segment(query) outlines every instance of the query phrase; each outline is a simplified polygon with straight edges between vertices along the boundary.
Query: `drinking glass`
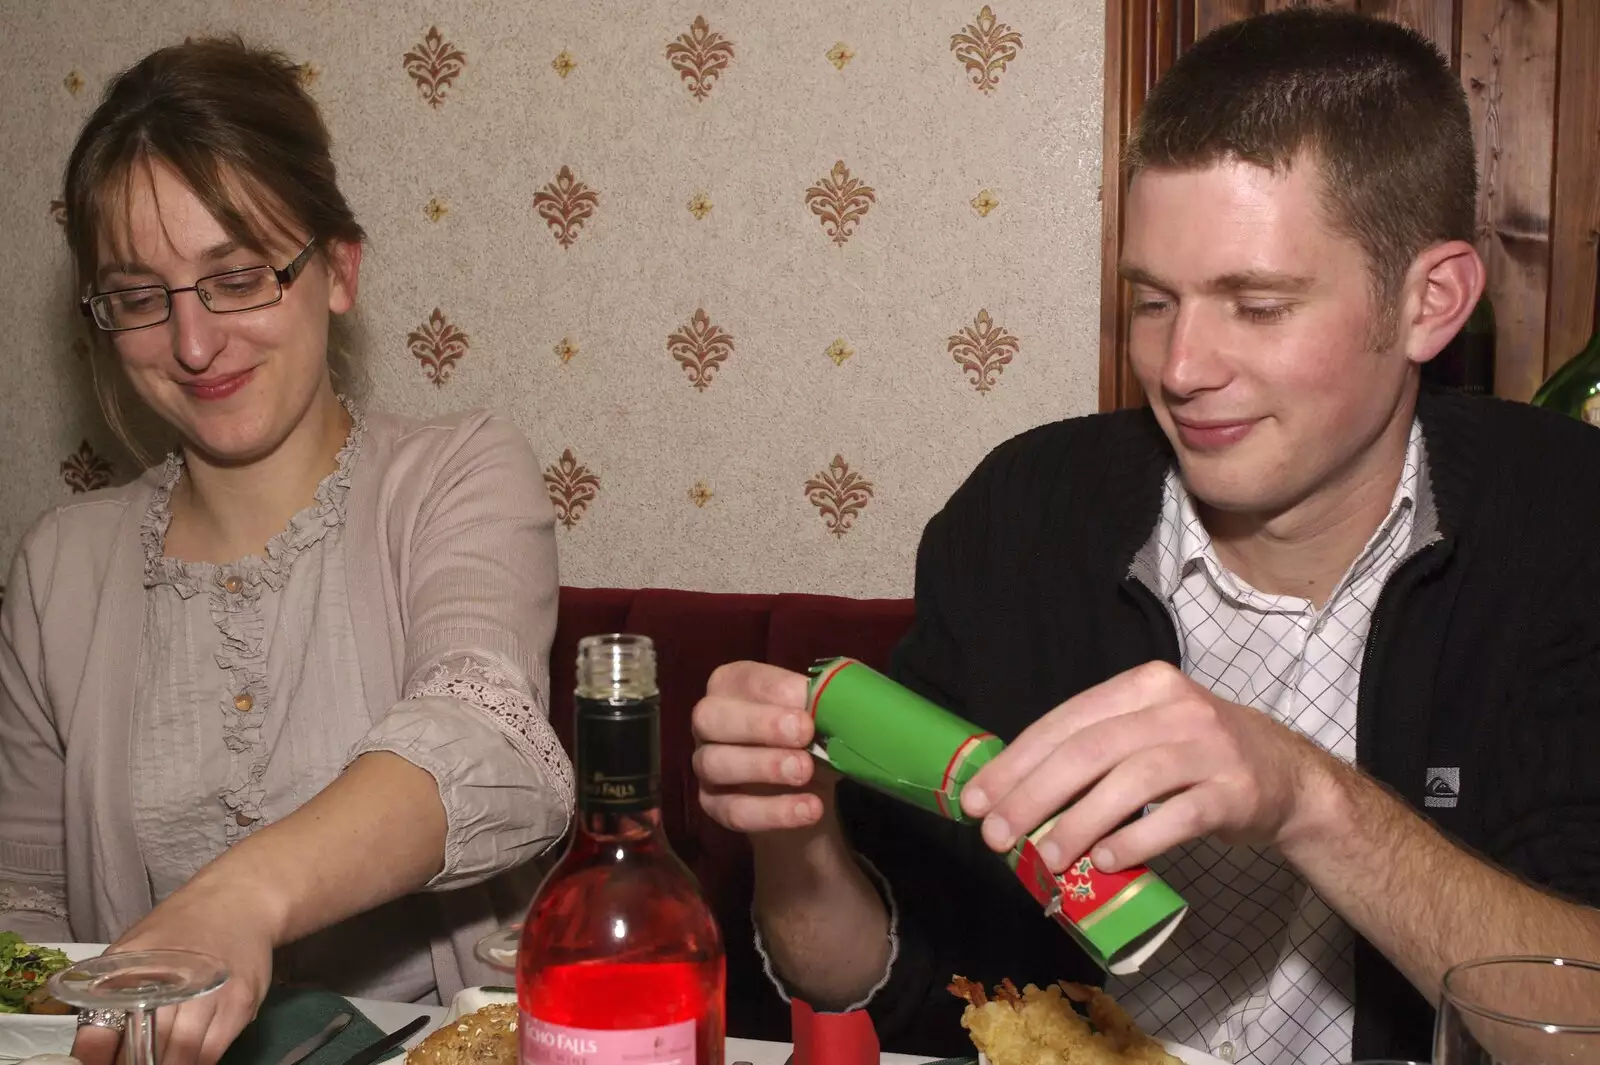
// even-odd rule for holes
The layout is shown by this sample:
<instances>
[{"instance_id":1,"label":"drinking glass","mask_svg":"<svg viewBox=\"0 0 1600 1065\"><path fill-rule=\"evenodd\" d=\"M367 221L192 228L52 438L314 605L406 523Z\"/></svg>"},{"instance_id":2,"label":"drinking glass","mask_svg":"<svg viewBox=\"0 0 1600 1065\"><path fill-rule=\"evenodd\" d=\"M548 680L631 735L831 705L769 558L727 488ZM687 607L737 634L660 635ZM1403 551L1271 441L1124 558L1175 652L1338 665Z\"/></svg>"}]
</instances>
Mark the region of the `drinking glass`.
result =
<instances>
[{"instance_id":1,"label":"drinking glass","mask_svg":"<svg viewBox=\"0 0 1600 1065\"><path fill-rule=\"evenodd\" d=\"M1435 1034L1434 1065L1591 1065L1600 1062L1600 964L1564 958L1519 956L1480 959L1457 965L1445 974Z\"/></svg>"},{"instance_id":2,"label":"drinking glass","mask_svg":"<svg viewBox=\"0 0 1600 1065\"><path fill-rule=\"evenodd\" d=\"M47 983L49 993L62 1002L84 1009L120 1010L126 1012L127 1065L156 1065L154 1011L160 1007L174 1005L215 992L230 976L224 963L209 955L183 950L147 950L106 954L77 963L54 974Z\"/></svg>"},{"instance_id":3,"label":"drinking glass","mask_svg":"<svg viewBox=\"0 0 1600 1065\"><path fill-rule=\"evenodd\" d=\"M483 937L475 944L474 953L477 959L490 967L502 972L514 974L522 929L521 922Z\"/></svg>"}]
</instances>

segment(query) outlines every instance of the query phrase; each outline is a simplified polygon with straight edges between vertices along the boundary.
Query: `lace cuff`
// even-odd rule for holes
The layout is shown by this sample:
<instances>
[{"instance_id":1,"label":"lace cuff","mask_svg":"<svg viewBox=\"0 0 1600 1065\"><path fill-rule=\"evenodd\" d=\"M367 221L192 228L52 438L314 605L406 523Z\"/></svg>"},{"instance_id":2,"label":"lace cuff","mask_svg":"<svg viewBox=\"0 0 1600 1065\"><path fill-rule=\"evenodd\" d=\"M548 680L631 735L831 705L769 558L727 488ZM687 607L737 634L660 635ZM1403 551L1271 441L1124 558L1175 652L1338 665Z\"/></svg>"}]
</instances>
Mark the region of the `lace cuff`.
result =
<instances>
[{"instance_id":1,"label":"lace cuff","mask_svg":"<svg viewBox=\"0 0 1600 1065\"><path fill-rule=\"evenodd\" d=\"M513 746L528 760L544 768L549 784L556 789L570 807L576 794L572 767L548 719L548 712L532 689L517 671L478 655L461 654L438 662L407 689L407 699L443 697L463 701L485 713Z\"/></svg>"},{"instance_id":2,"label":"lace cuff","mask_svg":"<svg viewBox=\"0 0 1600 1065\"><path fill-rule=\"evenodd\" d=\"M69 918L64 890L53 887L46 887L9 881L0 881L0 913L7 914L16 911L29 911L65 921Z\"/></svg>"},{"instance_id":3,"label":"lace cuff","mask_svg":"<svg viewBox=\"0 0 1600 1065\"><path fill-rule=\"evenodd\" d=\"M865 1008L888 983L899 954L898 907L888 881L870 861L858 853L854 858L876 887L888 910L889 919L888 936L890 951L883 975L862 999L837 1012L848 1012ZM786 984L776 972L765 944L759 921L752 904L751 916L755 948L762 961L763 971L785 1003L790 1002L792 996Z\"/></svg>"}]
</instances>

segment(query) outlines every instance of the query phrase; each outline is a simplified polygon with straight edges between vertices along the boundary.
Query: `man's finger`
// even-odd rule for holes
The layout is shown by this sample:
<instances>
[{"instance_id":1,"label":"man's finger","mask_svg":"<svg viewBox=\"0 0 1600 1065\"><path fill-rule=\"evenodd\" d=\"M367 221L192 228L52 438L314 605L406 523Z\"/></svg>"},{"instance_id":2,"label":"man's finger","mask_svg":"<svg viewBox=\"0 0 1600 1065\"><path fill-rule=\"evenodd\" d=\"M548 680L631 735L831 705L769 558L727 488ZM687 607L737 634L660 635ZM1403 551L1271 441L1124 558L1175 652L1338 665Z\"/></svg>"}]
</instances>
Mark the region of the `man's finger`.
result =
<instances>
[{"instance_id":1,"label":"man's finger","mask_svg":"<svg viewBox=\"0 0 1600 1065\"><path fill-rule=\"evenodd\" d=\"M804 675L766 663L743 661L726 664L717 668L708 680L707 695L721 695L795 709L803 708L807 699L808 681Z\"/></svg>"},{"instance_id":2,"label":"man's finger","mask_svg":"<svg viewBox=\"0 0 1600 1065\"><path fill-rule=\"evenodd\" d=\"M1039 841L1041 855L1052 870L1059 872L1089 851L1091 847L1153 803L1165 800L1211 777L1211 767L1206 761L1199 744L1174 743L1138 751L1122 761L1060 814L1050 832Z\"/></svg>"},{"instance_id":3,"label":"man's finger","mask_svg":"<svg viewBox=\"0 0 1600 1065\"><path fill-rule=\"evenodd\" d=\"M1164 720L1160 707L1103 718L1050 749L1032 771L996 799L982 829L986 843L999 852L1010 848L1016 838L1029 832L1068 806L1121 763L1140 751L1169 743L1173 733ZM1078 855L1062 854L1059 859L1062 863L1075 859Z\"/></svg>"},{"instance_id":4,"label":"man's finger","mask_svg":"<svg viewBox=\"0 0 1600 1065\"><path fill-rule=\"evenodd\" d=\"M714 820L733 831L751 833L808 827L820 821L823 813L823 803L817 796L807 793L772 796L756 796L735 792L719 793L702 789L700 795L701 806Z\"/></svg>"},{"instance_id":5,"label":"man's finger","mask_svg":"<svg viewBox=\"0 0 1600 1065\"><path fill-rule=\"evenodd\" d=\"M719 744L700 747L693 756L693 770L703 784L716 788L737 787L756 784L795 788L806 786L812 778L813 758L804 751L786 751L760 747L747 747Z\"/></svg>"},{"instance_id":6,"label":"man's finger","mask_svg":"<svg viewBox=\"0 0 1600 1065\"><path fill-rule=\"evenodd\" d=\"M1213 832L1226 818L1227 790L1218 783L1207 781L1172 797L1156 809L1118 830L1090 849L1090 855L1096 867L1111 873L1146 863L1152 858L1175 847Z\"/></svg>"},{"instance_id":7,"label":"man's finger","mask_svg":"<svg viewBox=\"0 0 1600 1065\"><path fill-rule=\"evenodd\" d=\"M962 791L962 807L969 816L984 817L1025 778L1034 773L1054 749L1078 733L1101 722L1138 711L1165 700L1174 687L1184 682L1182 674L1166 663L1149 663L1118 675L1065 701L1022 731L1017 738L979 771Z\"/></svg>"},{"instance_id":8,"label":"man's finger","mask_svg":"<svg viewBox=\"0 0 1600 1065\"><path fill-rule=\"evenodd\" d=\"M769 703L723 695L708 694L697 703L690 718L696 742L797 749L803 749L811 743L814 736L814 723L803 710L780 707Z\"/></svg>"}]
</instances>

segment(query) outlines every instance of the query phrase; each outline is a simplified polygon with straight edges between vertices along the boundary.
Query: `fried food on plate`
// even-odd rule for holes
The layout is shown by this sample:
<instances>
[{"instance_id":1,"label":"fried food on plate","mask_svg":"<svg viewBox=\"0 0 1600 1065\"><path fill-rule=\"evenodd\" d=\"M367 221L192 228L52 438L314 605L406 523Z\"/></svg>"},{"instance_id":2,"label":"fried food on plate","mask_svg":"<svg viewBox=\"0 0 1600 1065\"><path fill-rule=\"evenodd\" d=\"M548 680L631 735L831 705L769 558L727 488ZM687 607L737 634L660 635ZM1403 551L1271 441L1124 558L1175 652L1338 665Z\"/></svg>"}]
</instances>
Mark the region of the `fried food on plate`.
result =
<instances>
[{"instance_id":1,"label":"fried food on plate","mask_svg":"<svg viewBox=\"0 0 1600 1065\"><path fill-rule=\"evenodd\" d=\"M1182 1065L1159 1042L1140 1031L1127 1013L1111 997L1098 988L1063 982L1042 989L1030 984L1019 991L1008 978L989 995L981 985L957 975L949 986L950 993L968 1001L961 1020L976 1047L984 1053L991 1065ZM1076 1011L1074 1003L1083 1004L1088 1014L1087 1019Z\"/></svg>"},{"instance_id":2,"label":"fried food on plate","mask_svg":"<svg viewBox=\"0 0 1600 1065\"><path fill-rule=\"evenodd\" d=\"M513 1003L498 1003L485 1006L443 1026L425 1039L407 1054L406 1065L518 1065L517 1006Z\"/></svg>"}]
</instances>

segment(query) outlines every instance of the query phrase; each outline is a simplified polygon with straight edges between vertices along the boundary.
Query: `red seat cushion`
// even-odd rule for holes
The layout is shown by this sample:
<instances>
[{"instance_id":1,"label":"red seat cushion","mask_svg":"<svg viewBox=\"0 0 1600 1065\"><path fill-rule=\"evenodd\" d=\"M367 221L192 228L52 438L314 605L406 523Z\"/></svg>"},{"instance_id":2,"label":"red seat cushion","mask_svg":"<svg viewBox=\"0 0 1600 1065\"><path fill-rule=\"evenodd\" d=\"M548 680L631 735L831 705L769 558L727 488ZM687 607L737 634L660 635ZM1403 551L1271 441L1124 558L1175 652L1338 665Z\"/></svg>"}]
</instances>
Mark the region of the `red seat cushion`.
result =
<instances>
[{"instance_id":1,"label":"red seat cushion","mask_svg":"<svg viewBox=\"0 0 1600 1065\"><path fill-rule=\"evenodd\" d=\"M891 653L908 630L914 617L911 600L858 600L839 597L794 594L778 596L772 610L766 661L803 673L817 660L850 655L881 672L887 670Z\"/></svg>"}]
</instances>

